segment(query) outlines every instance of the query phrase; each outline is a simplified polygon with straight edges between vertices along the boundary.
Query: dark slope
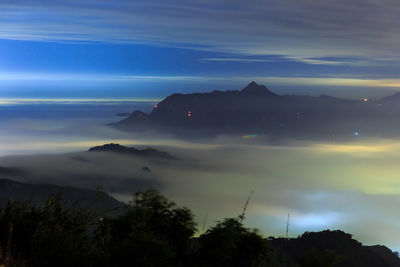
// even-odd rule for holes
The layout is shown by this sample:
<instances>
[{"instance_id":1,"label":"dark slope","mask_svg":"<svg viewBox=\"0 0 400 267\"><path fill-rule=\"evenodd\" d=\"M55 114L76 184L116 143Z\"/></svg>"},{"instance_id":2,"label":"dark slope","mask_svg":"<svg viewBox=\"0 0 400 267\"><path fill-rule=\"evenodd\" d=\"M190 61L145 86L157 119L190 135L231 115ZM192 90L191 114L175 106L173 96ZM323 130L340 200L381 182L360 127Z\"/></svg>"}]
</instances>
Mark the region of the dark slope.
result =
<instances>
[{"instance_id":1,"label":"dark slope","mask_svg":"<svg viewBox=\"0 0 400 267\"><path fill-rule=\"evenodd\" d=\"M331 231L327 230L320 232L307 232L295 239L274 238L271 238L269 241L278 253L283 261L287 251L287 255L288 266L307 266L326 266L349 267L395 267L400 266L400 260L397 255L385 246L365 246L353 239L351 235L340 231Z\"/></svg>"},{"instance_id":2,"label":"dark slope","mask_svg":"<svg viewBox=\"0 0 400 267\"><path fill-rule=\"evenodd\" d=\"M1 167L0 165L0 176L7 176L5 177L12 176L21 176L26 174L26 171L21 168L11 167Z\"/></svg>"},{"instance_id":3,"label":"dark slope","mask_svg":"<svg viewBox=\"0 0 400 267\"><path fill-rule=\"evenodd\" d=\"M312 138L318 137L331 139L334 134L336 138L345 137L352 137L355 131L371 136L388 134L387 128L392 132L400 132L400 127L393 127L393 121L398 118L376 103L342 99L323 95L319 97L286 95L282 96L273 93L264 86L252 82L241 91L214 91L209 93L175 94L169 96L157 105L149 115L137 110L127 118L111 125L124 130L151 130L171 132L178 135L196 136L222 134L262 134L278 137L289 137Z\"/></svg>"},{"instance_id":4,"label":"dark slope","mask_svg":"<svg viewBox=\"0 0 400 267\"><path fill-rule=\"evenodd\" d=\"M115 209L123 209L125 204L113 198L107 194L100 194L94 190L81 189L70 187L60 186L49 184L35 184L23 183L7 179L0 179L0 206L5 206L8 201L25 201L29 200L38 205L42 205L49 196L56 194L61 193L62 198L69 206L78 201L81 208L88 208L94 211L109 211Z\"/></svg>"}]
</instances>

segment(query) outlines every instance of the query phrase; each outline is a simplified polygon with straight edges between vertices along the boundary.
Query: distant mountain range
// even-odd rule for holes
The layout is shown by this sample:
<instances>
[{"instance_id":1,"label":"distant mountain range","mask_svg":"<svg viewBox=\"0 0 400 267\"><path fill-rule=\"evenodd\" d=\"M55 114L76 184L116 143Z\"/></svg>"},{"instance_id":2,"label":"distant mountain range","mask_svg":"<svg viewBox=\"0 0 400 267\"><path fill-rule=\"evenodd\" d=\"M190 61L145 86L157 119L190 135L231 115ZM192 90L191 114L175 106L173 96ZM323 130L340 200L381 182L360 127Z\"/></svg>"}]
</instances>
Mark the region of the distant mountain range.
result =
<instances>
[{"instance_id":1,"label":"distant mountain range","mask_svg":"<svg viewBox=\"0 0 400 267\"><path fill-rule=\"evenodd\" d=\"M183 136L198 136L223 134L256 135L266 135L279 138L320 138L324 139L339 138L359 138L363 136L396 136L400 134L400 127L397 120L400 115L400 93L375 101L371 101L367 99L351 100L322 95L318 97L290 95L277 95L264 86L251 81L244 89L236 91L213 91L209 93L175 94L169 96L155 106L150 114L136 110L128 117L111 125L123 130L134 131L152 130L172 133Z\"/></svg>"}]
</instances>

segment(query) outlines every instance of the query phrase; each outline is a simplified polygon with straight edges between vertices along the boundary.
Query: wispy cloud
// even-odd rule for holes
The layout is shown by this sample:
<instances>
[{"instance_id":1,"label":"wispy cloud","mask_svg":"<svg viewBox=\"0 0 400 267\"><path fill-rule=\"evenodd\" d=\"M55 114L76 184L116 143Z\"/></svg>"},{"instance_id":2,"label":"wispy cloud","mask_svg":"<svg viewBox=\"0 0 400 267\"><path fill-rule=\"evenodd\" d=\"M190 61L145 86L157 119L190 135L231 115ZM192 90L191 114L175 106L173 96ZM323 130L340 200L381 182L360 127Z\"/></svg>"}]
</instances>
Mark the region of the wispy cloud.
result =
<instances>
[{"instance_id":1,"label":"wispy cloud","mask_svg":"<svg viewBox=\"0 0 400 267\"><path fill-rule=\"evenodd\" d=\"M333 86L356 87L387 87L400 88L400 79L370 79L331 77L286 77L264 76L213 76L142 76L128 75L126 76L106 76L107 79L131 80L134 81L150 81L154 82L159 81L188 82L188 81L193 82L232 82L232 81L245 83L253 80L270 85L289 85L296 86L300 85L315 86Z\"/></svg>"},{"instance_id":2,"label":"wispy cloud","mask_svg":"<svg viewBox=\"0 0 400 267\"><path fill-rule=\"evenodd\" d=\"M0 106L5 105L30 105L53 104L62 104L66 105L71 104L81 104L86 106L103 104L106 105L118 105L122 103L127 103L134 104L140 102L158 102L163 99L157 98L122 98L124 99L118 98L59 98L0 98Z\"/></svg>"},{"instance_id":3,"label":"wispy cloud","mask_svg":"<svg viewBox=\"0 0 400 267\"><path fill-rule=\"evenodd\" d=\"M305 63L313 65L355 65L359 64L358 61L345 61L333 60L329 60L313 58L309 58L293 57L289 57L291 60Z\"/></svg>"},{"instance_id":4,"label":"wispy cloud","mask_svg":"<svg viewBox=\"0 0 400 267\"><path fill-rule=\"evenodd\" d=\"M202 61L206 61L221 62L234 62L251 63L269 62L274 62L274 60L265 59L261 59L243 58L203 58Z\"/></svg>"},{"instance_id":5,"label":"wispy cloud","mask_svg":"<svg viewBox=\"0 0 400 267\"><path fill-rule=\"evenodd\" d=\"M292 86L327 86L352 87L400 88L400 79L392 78L374 78L368 79L350 75L342 77L342 75L334 76L336 75L322 76L299 77L271 76L230 76L220 76L166 75L109 75L105 74L89 75L69 73L70 74L58 73L0 73L0 82L41 81L100 82L109 82L144 83L189 83L193 84L200 83L211 83L216 85L220 83L227 83L246 84L252 80L269 85Z\"/></svg>"},{"instance_id":6,"label":"wispy cloud","mask_svg":"<svg viewBox=\"0 0 400 267\"><path fill-rule=\"evenodd\" d=\"M332 59L310 58L306 58L294 56L278 56L273 59L251 58L236 58L224 57L204 58L200 61L209 62L227 62L250 63L256 63L273 62L292 61L296 62L300 62L313 65L347 65L360 66L367 63L365 61L357 60L344 60ZM367 62L371 65L376 65L376 61L375 63Z\"/></svg>"},{"instance_id":7,"label":"wispy cloud","mask_svg":"<svg viewBox=\"0 0 400 267\"><path fill-rule=\"evenodd\" d=\"M0 8L0 38L9 39L45 41L92 42L132 43L144 43L167 46L178 46L248 55L285 55L309 64L343 64L347 61L332 61L315 59L325 57L358 57L371 60L399 59L400 23L397 18L400 11L400 3L392 0L343 0L333 1L291 0L254 0L249 2L237 1L230 1L229 6L225 0L188 1L176 0L166 2L160 0L140 1L136 0L132 1L123 0L115 1L55 1L51 3L25 0L27 1L4 1Z\"/></svg>"}]
</instances>

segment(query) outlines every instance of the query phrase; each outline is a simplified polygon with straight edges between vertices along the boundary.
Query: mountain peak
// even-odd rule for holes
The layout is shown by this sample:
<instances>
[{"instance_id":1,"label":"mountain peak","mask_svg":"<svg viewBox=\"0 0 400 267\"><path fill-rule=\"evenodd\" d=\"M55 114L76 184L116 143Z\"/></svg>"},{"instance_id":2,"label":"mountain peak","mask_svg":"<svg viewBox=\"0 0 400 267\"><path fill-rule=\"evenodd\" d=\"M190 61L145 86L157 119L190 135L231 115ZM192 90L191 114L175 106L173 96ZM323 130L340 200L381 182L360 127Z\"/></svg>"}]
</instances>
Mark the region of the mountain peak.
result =
<instances>
[{"instance_id":1,"label":"mountain peak","mask_svg":"<svg viewBox=\"0 0 400 267\"><path fill-rule=\"evenodd\" d=\"M143 120L147 120L149 116L149 115L141 111L137 110L136 110L127 118L132 119Z\"/></svg>"},{"instance_id":2,"label":"mountain peak","mask_svg":"<svg viewBox=\"0 0 400 267\"><path fill-rule=\"evenodd\" d=\"M258 87L259 86L255 81L251 81L248 85L247 87L251 87L256 86Z\"/></svg>"},{"instance_id":3,"label":"mountain peak","mask_svg":"<svg viewBox=\"0 0 400 267\"><path fill-rule=\"evenodd\" d=\"M256 82L252 81L242 90L239 92L242 94L260 96L277 96L277 95L268 90L268 88L262 85L257 84Z\"/></svg>"}]
</instances>

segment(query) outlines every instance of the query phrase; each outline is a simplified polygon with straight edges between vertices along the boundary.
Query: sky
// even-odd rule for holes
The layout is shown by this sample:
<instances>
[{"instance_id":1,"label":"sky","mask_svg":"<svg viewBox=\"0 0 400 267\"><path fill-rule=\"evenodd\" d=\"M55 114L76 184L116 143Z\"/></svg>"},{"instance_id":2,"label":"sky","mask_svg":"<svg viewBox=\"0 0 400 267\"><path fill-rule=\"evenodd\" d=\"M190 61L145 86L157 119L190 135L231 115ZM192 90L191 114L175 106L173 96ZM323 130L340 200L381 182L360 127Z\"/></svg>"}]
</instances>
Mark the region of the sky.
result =
<instances>
[{"instance_id":1,"label":"sky","mask_svg":"<svg viewBox=\"0 0 400 267\"><path fill-rule=\"evenodd\" d=\"M272 90L281 94L327 94L350 98L378 98L400 91L399 22L396 16L400 10L400 2L392 0L339 0L335 1L291 0L252 0L248 1L224 0L151 0L147 1L127 0L106 1L102 0L36 1L24 0L2 1L0 8L0 98L56 98L161 99L174 92L190 93L197 91L240 89L253 80L266 85Z\"/></svg>"}]
</instances>

